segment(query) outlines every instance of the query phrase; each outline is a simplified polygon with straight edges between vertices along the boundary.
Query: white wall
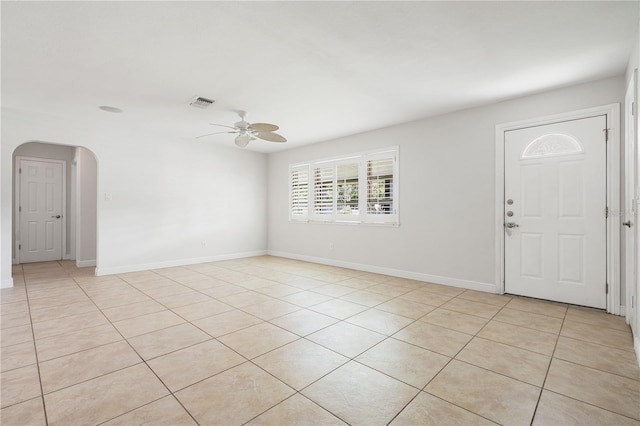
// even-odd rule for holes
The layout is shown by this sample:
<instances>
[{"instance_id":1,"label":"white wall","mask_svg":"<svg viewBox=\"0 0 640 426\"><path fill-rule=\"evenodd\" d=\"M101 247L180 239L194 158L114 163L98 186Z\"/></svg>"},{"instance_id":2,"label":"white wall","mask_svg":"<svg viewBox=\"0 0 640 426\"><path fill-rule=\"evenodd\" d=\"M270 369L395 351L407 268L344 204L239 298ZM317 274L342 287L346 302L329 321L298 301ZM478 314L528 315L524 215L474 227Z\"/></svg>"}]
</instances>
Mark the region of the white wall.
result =
<instances>
[{"instance_id":1,"label":"white wall","mask_svg":"<svg viewBox=\"0 0 640 426\"><path fill-rule=\"evenodd\" d=\"M16 146L29 141L42 141L87 147L96 155L98 163L98 273L110 273L189 263L263 252L268 248L270 252L348 265L359 265L435 281L490 290L495 288L494 218L494 133L496 124L623 101L625 78L617 77L479 108L467 110L270 155L267 163L266 155L186 140L169 140L160 135L140 135L135 130L117 126L81 123L6 109L2 110L2 138L0 167L2 191L0 260L2 285L11 284L11 156ZM288 191L287 172L289 163L391 146L400 145L400 227L386 227L307 224L288 223ZM104 198L111 193L111 202Z\"/></svg>"},{"instance_id":2,"label":"white wall","mask_svg":"<svg viewBox=\"0 0 640 426\"><path fill-rule=\"evenodd\" d=\"M341 265L360 265L372 270L491 291L496 286L494 242L495 203L494 198L495 126L499 124L607 104L623 102L625 81L621 76L473 109L453 113L270 155L269 160L269 227L268 246L271 253ZM288 164L383 147L400 145L400 226L396 228L326 224L297 224L288 222ZM330 251L329 243L334 243L334 249Z\"/></svg>"},{"instance_id":3,"label":"white wall","mask_svg":"<svg viewBox=\"0 0 640 426\"><path fill-rule=\"evenodd\" d=\"M76 246L77 250L76 259L76 264L81 267L84 266L95 266L96 262L97 236L97 163L93 154L88 150L79 146L76 151L77 171L77 225Z\"/></svg>"},{"instance_id":4,"label":"white wall","mask_svg":"<svg viewBox=\"0 0 640 426\"><path fill-rule=\"evenodd\" d=\"M0 167L1 179L1 210L0 274L2 287L11 285L11 208L11 156L16 147L28 141L39 141L85 147L95 154L98 164L98 224L97 273L105 274L183 264L266 252L266 186L267 155L190 140L170 140L161 135L139 134L136 129L105 123L83 123L3 108ZM105 193L111 194L111 201L105 201Z\"/></svg>"}]
</instances>

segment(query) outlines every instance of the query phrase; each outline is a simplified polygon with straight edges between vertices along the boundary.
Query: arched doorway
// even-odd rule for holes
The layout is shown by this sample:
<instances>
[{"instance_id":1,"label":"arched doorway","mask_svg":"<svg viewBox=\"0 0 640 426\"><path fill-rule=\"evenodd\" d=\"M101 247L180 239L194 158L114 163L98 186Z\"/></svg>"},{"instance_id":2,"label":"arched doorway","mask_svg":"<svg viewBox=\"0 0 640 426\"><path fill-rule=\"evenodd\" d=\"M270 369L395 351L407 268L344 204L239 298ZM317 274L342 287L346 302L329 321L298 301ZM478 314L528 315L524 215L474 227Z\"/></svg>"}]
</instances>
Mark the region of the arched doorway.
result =
<instances>
[{"instance_id":1,"label":"arched doorway","mask_svg":"<svg viewBox=\"0 0 640 426\"><path fill-rule=\"evenodd\" d=\"M95 267L97 257L97 161L95 155L85 147L38 142L27 142L17 147L13 154L13 197L14 203L12 227L13 243L13 264L20 264L49 261L74 261L77 267Z\"/></svg>"}]
</instances>

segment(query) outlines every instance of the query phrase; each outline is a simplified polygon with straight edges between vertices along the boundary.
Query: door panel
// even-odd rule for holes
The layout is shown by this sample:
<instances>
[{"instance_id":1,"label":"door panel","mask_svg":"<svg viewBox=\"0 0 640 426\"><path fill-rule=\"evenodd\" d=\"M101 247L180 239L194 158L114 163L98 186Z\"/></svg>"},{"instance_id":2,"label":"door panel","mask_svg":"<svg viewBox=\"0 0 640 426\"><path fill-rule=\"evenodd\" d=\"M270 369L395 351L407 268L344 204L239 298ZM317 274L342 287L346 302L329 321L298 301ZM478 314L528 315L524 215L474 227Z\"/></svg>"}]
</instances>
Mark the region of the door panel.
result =
<instances>
[{"instance_id":1,"label":"door panel","mask_svg":"<svg viewBox=\"0 0 640 426\"><path fill-rule=\"evenodd\" d=\"M55 162L27 160L20 160L20 196L19 200L20 232L20 262L24 263L57 260L62 260L62 198L63 164Z\"/></svg>"},{"instance_id":2,"label":"door panel","mask_svg":"<svg viewBox=\"0 0 640 426\"><path fill-rule=\"evenodd\" d=\"M584 250L584 236L580 235L566 235L560 234L558 239L559 243L559 251L558 266L559 271L558 280L564 282L584 284L584 271L585 267Z\"/></svg>"},{"instance_id":3,"label":"door panel","mask_svg":"<svg viewBox=\"0 0 640 426\"><path fill-rule=\"evenodd\" d=\"M584 218L584 190L582 178L584 174L583 166L582 162L565 162L560 164L559 189L559 199L560 211L559 213L561 218Z\"/></svg>"},{"instance_id":4,"label":"door panel","mask_svg":"<svg viewBox=\"0 0 640 426\"><path fill-rule=\"evenodd\" d=\"M544 236L539 233L521 233L521 259L520 276L523 277L542 279L543 277L543 254Z\"/></svg>"},{"instance_id":5,"label":"door panel","mask_svg":"<svg viewBox=\"0 0 640 426\"><path fill-rule=\"evenodd\" d=\"M505 291L509 293L600 308L606 308L606 220L605 216L606 196L606 145L603 131L606 127L606 116L601 116L509 131L505 134Z\"/></svg>"},{"instance_id":6,"label":"door panel","mask_svg":"<svg viewBox=\"0 0 640 426\"><path fill-rule=\"evenodd\" d=\"M522 217L533 218L540 218L542 214L542 166L535 164L528 164L521 167L522 177L522 189L521 193L522 213Z\"/></svg>"}]
</instances>

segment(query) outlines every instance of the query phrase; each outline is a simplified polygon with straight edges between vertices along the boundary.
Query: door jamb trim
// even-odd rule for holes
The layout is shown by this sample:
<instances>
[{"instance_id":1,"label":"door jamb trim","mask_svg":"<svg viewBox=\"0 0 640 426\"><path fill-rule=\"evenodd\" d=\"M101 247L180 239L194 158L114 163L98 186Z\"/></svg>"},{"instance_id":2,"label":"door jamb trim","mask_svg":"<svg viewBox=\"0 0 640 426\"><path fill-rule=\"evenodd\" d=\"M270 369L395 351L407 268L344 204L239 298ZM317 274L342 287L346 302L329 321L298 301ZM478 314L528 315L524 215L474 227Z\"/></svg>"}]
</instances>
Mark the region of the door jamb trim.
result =
<instances>
[{"instance_id":1,"label":"door jamb trim","mask_svg":"<svg viewBox=\"0 0 640 426\"><path fill-rule=\"evenodd\" d=\"M495 221L494 225L495 257L495 272L496 288L499 294L503 294L505 289L505 278L504 274L505 262L504 237L504 185L505 181L504 154L505 132L534 126L604 115L607 123L609 139L607 145L607 205L609 209L609 216L607 220L607 248L606 273L609 289L606 299L607 312L620 316L620 174L621 170L620 159L620 143L621 139L620 118L620 103L595 107L513 122L498 124L495 129Z\"/></svg>"},{"instance_id":2,"label":"door jamb trim","mask_svg":"<svg viewBox=\"0 0 640 426\"><path fill-rule=\"evenodd\" d=\"M18 237L20 230L20 215L19 208L21 203L19 202L20 194L21 177L19 172L21 160L57 163L62 164L62 215L64 219L62 222L61 239L61 260L65 260L66 248L66 200L67 202L66 185L67 161L65 160L24 156L16 156L13 170L15 186L14 189L14 206L15 222L12 230L13 234L15 259L18 264L20 264L20 251L18 247L20 243L20 237Z\"/></svg>"}]
</instances>

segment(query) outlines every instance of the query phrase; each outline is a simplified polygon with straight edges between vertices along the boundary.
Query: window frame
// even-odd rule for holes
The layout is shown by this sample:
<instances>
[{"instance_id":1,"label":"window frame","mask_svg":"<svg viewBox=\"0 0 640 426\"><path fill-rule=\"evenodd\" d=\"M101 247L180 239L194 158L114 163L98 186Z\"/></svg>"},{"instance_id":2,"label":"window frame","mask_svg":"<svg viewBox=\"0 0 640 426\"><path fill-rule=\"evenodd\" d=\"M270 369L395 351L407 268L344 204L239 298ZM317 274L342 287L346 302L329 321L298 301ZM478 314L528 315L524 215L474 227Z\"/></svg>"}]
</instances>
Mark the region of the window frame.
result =
<instances>
[{"instance_id":1,"label":"window frame","mask_svg":"<svg viewBox=\"0 0 640 426\"><path fill-rule=\"evenodd\" d=\"M399 146L395 146L386 148L319 160L289 164L289 221L295 223L357 224L391 226L399 226ZM383 160L391 158L392 168L390 179L390 196L388 202L393 210L389 213L369 213L368 208L369 183L368 176L368 167L369 161ZM338 166L357 164L358 172L357 182L358 208L357 214L349 215L341 214L339 210L339 195ZM331 210L327 213L317 213L316 208L316 170L331 168L332 189ZM306 214L294 214L294 191L293 173L297 170L306 170L308 178L307 185L307 209ZM325 185L329 180L324 180Z\"/></svg>"}]
</instances>

